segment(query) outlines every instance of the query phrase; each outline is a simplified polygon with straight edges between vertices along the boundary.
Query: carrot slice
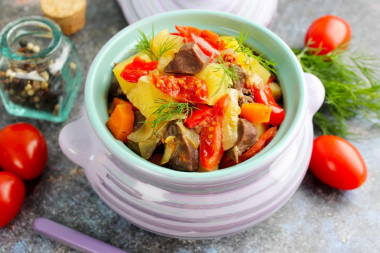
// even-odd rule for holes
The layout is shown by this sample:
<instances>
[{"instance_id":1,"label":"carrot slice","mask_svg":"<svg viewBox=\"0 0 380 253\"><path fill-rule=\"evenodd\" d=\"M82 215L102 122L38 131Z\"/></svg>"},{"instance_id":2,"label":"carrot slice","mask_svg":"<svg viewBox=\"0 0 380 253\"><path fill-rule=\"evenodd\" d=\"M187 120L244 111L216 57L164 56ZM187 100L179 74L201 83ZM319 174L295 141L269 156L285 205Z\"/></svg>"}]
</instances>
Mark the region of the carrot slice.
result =
<instances>
[{"instance_id":1,"label":"carrot slice","mask_svg":"<svg viewBox=\"0 0 380 253\"><path fill-rule=\"evenodd\" d=\"M126 104L122 103L117 105L106 123L106 125L116 139L121 141L123 142L127 142L127 138L129 134L133 132L134 118L135 120L132 103L126 102Z\"/></svg>"},{"instance_id":2,"label":"carrot slice","mask_svg":"<svg viewBox=\"0 0 380 253\"><path fill-rule=\"evenodd\" d=\"M125 100L118 98L114 98L111 105L108 109L107 111L110 116L114 110L115 109L117 105L122 104L128 104L130 103Z\"/></svg>"},{"instance_id":3,"label":"carrot slice","mask_svg":"<svg viewBox=\"0 0 380 253\"><path fill-rule=\"evenodd\" d=\"M264 123L269 122L271 114L271 110L272 110L270 106L259 103L246 103L241 105L241 116L253 123Z\"/></svg>"}]
</instances>

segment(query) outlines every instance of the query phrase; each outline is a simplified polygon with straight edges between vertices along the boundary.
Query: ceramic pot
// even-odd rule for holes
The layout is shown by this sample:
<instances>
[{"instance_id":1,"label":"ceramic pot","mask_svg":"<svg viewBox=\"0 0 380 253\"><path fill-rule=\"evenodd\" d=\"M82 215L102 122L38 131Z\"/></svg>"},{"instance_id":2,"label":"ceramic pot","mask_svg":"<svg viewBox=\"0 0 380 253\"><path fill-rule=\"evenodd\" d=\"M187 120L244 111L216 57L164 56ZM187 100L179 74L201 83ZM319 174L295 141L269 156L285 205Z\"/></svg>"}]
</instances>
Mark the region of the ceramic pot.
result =
<instances>
[{"instance_id":1,"label":"ceramic pot","mask_svg":"<svg viewBox=\"0 0 380 253\"><path fill-rule=\"evenodd\" d=\"M200 0L121 0L117 0L128 23L131 24L141 19L146 18L161 13L185 9L201 9L219 11L233 14L250 20L261 25L268 27L272 24L275 16L278 4L278 0L268 0L264 1L256 0L206 0L208 1Z\"/></svg>"},{"instance_id":2,"label":"ceramic pot","mask_svg":"<svg viewBox=\"0 0 380 253\"><path fill-rule=\"evenodd\" d=\"M294 193L302 180L307 169L311 154L313 136L312 117L324 100L324 89L319 79L309 74L304 74L295 56L287 45L271 31L248 20L229 14L218 12L195 10L186 10L157 15L140 21L119 32L103 47L96 57L88 73L85 91L85 112L80 119L65 126L60 134L59 141L62 151L73 161L84 168L86 176L94 189L104 202L123 217L144 229L167 236L183 238L208 238L228 235L248 228L267 218L280 208ZM282 88L286 116L277 134L267 147L251 159L232 167L207 173L193 173L176 171L155 165L141 158L126 147L123 143L116 141L105 125L108 118L107 109L107 93L110 85L114 63L126 58L136 43L140 31L150 34L153 23L155 31L160 31L166 28L173 30L175 25L189 25L204 29L211 29L219 34L236 35L243 28L250 35L245 43L256 51L277 62L278 78Z\"/></svg>"}]
</instances>

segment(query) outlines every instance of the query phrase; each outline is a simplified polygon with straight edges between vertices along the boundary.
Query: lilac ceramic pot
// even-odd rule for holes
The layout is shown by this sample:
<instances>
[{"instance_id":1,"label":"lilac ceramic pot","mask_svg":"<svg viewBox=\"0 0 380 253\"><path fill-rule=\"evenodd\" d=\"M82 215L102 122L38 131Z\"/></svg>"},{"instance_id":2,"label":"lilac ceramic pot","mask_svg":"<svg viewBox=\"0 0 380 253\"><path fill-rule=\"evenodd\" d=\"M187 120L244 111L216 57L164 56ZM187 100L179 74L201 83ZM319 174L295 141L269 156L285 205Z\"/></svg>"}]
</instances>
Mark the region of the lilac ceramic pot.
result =
<instances>
[{"instance_id":1,"label":"lilac ceramic pot","mask_svg":"<svg viewBox=\"0 0 380 253\"><path fill-rule=\"evenodd\" d=\"M88 73L85 91L85 112L80 119L65 126L60 134L59 141L62 150L71 160L84 168L87 177L94 189L104 202L123 217L144 229L167 236L183 238L208 238L228 235L248 228L258 223L271 215L283 205L297 189L307 169L311 154L313 137L312 117L324 100L324 90L320 80L309 74L304 74L295 56L286 44L269 30L247 20L225 13L196 10L187 10L162 14L145 19L129 26L114 36L101 50L96 57ZM227 35L237 35L242 26L249 35L246 44L267 57L277 62L278 76L282 89L286 116L277 134L267 147L253 158L230 168L206 173L192 173L176 171L155 165L143 159L131 151L122 143L115 140L104 124L108 120L107 107L107 94L111 81L113 64L126 58L136 43L140 30L147 33L151 32L152 24L157 32L166 28L173 29L175 25L189 25Z\"/></svg>"},{"instance_id":2,"label":"lilac ceramic pot","mask_svg":"<svg viewBox=\"0 0 380 253\"><path fill-rule=\"evenodd\" d=\"M173 11L184 9L200 9L220 11L237 15L238 16L243 17L266 27L270 26L274 18L279 0L268 0L264 1L260 0L206 0L153 0L117 0L117 1L122 9L123 13L129 24L131 24L141 19L149 17L156 14Z\"/></svg>"}]
</instances>

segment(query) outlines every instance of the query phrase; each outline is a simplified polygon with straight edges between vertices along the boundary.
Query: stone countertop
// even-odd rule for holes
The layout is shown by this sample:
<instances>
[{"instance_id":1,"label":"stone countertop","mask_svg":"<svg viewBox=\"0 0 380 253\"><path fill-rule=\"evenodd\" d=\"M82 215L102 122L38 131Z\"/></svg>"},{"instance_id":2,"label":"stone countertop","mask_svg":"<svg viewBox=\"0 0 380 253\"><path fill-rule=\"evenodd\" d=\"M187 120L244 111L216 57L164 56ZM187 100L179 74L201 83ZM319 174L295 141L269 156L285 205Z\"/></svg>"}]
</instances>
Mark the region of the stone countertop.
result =
<instances>
[{"instance_id":1,"label":"stone countertop","mask_svg":"<svg viewBox=\"0 0 380 253\"><path fill-rule=\"evenodd\" d=\"M59 133L64 124L51 123L44 121L9 116L1 103L0 108L0 127L16 122L23 121L33 124L41 130L47 139L49 154L47 166L42 176L37 179L27 183L27 195L21 211L11 223L0 229L0 252L76 252L59 243L50 240L33 232L32 223L37 217L45 217L92 236L129 252L205 252L209 253L224 252L380 252L380 185L380 128L361 119L354 119L349 122L351 131L358 134L349 139L361 152L368 166L368 180L360 189L349 191L336 190L324 185L308 171L300 187L287 204L267 220L244 232L223 238L199 241L172 239L147 232L129 223L105 205L91 188L81 168L66 158L61 151L57 141ZM327 14L333 14L343 17L351 24L353 31L352 46L362 49L380 59L380 4L378 0L360 0L356 1L340 0L335 1L321 0L279 0L277 15L271 29L293 47L301 47L307 27L318 17ZM95 55L109 38L127 25L116 1L88 0L86 27L70 37L77 47L85 76ZM4 27L8 22L21 16L42 15L38 0L2 0L0 6L0 27ZM78 118L83 101L83 83L67 123Z\"/></svg>"}]
</instances>

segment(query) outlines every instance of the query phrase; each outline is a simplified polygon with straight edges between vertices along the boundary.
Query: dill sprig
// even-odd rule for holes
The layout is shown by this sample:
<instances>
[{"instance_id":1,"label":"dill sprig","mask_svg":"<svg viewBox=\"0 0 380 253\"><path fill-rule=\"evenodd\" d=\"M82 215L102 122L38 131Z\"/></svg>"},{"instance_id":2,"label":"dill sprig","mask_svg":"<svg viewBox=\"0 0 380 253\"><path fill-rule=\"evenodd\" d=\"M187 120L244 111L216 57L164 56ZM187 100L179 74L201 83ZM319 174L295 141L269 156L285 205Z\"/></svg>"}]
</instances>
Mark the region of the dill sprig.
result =
<instances>
[{"instance_id":1,"label":"dill sprig","mask_svg":"<svg viewBox=\"0 0 380 253\"><path fill-rule=\"evenodd\" d=\"M345 51L338 49L326 55L318 55L311 53L314 49L307 47L301 50L293 50L301 64L304 71L316 75L322 82L325 88L325 100L320 110L314 115L313 122L316 127L321 130L323 134L330 134L342 136L349 134L347 124L348 119L361 115L368 119L372 117L380 118L380 66L378 60L374 57L357 53Z\"/></svg>"},{"instance_id":2,"label":"dill sprig","mask_svg":"<svg viewBox=\"0 0 380 253\"><path fill-rule=\"evenodd\" d=\"M183 120L181 119L186 118L190 115L192 115L194 109L198 109L194 104L186 102L174 102L173 100L169 101L168 101L164 99L158 99L154 102L161 105L154 106L154 108L158 108L151 114L156 116L156 118L152 121L147 123L152 123L152 128L156 128L161 125L160 129L156 131L158 132L170 121L174 119ZM165 123L162 125L160 124Z\"/></svg>"},{"instance_id":3,"label":"dill sprig","mask_svg":"<svg viewBox=\"0 0 380 253\"><path fill-rule=\"evenodd\" d=\"M137 40L137 45L136 45L134 50L140 52L144 52L148 55L151 60L155 60L157 58L152 50L152 41L154 37L154 28L152 25L152 33L150 37L149 37L144 33L140 30L138 30L139 34L142 37Z\"/></svg>"},{"instance_id":4,"label":"dill sprig","mask_svg":"<svg viewBox=\"0 0 380 253\"><path fill-rule=\"evenodd\" d=\"M154 31L154 27L152 25L152 32L150 36L148 36L140 30L137 31L140 33L141 38L138 39L134 51L141 52L145 52L149 57L152 61L158 61L161 56L166 52L174 48L174 47L176 43L176 38L174 37L171 39L167 38L159 47L155 55L154 51L153 53L152 46L152 42L155 35Z\"/></svg>"},{"instance_id":5,"label":"dill sprig","mask_svg":"<svg viewBox=\"0 0 380 253\"><path fill-rule=\"evenodd\" d=\"M224 60L222 56L218 56L216 59L216 63L218 64L218 68L214 71L216 72L220 71L221 68L223 70L223 74L221 79L218 84L218 89L213 92L212 96L218 93L222 87L226 89L233 87L234 81L238 80L240 77L238 74L238 66L235 65L225 61Z\"/></svg>"},{"instance_id":6,"label":"dill sprig","mask_svg":"<svg viewBox=\"0 0 380 253\"><path fill-rule=\"evenodd\" d=\"M270 60L266 59L263 55L257 55L248 47L244 45L244 44L248 37L248 33L244 33L244 27L239 31L239 35L235 37L236 40L238 44L238 47L234 50L237 52L241 52L245 54L246 59L245 59L247 63L250 63L249 57L250 58L252 58L256 60L267 70L273 75L277 75L276 64L274 60ZM251 63L250 66L249 66L251 69Z\"/></svg>"}]
</instances>

